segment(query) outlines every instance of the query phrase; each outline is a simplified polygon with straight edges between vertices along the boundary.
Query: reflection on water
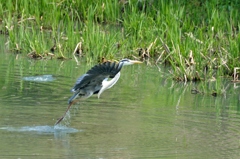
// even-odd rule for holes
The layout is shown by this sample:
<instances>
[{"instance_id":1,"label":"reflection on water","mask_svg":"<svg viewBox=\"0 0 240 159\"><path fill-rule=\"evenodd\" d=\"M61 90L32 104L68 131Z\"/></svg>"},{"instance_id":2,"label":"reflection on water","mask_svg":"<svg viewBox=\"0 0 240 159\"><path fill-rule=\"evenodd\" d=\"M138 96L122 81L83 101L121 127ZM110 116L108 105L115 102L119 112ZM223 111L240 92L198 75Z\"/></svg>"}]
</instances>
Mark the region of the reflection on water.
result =
<instances>
[{"instance_id":1,"label":"reflection on water","mask_svg":"<svg viewBox=\"0 0 240 159\"><path fill-rule=\"evenodd\" d=\"M0 54L0 128L0 158L67 158L71 159L86 158L189 158L239 158L240 136L239 130L240 124L239 87L227 81L217 83L212 82L207 87L212 90L220 83L224 93L216 97L206 93L202 94L190 94L193 88L201 89L201 85L192 83L182 84L163 78L166 74L158 72L158 68L143 65L124 67L119 82L109 90L105 91L99 100L95 95L74 105L69 114L69 118L60 125L54 127L54 123L63 113L67 106L67 101L71 94L70 89L78 76L86 72L92 65L81 64L78 67L74 61L47 61L43 60L35 61L19 57L17 61L12 54ZM26 76L35 79L45 79L43 75L50 75L55 78L49 82L36 82L32 80L23 80Z\"/></svg>"}]
</instances>

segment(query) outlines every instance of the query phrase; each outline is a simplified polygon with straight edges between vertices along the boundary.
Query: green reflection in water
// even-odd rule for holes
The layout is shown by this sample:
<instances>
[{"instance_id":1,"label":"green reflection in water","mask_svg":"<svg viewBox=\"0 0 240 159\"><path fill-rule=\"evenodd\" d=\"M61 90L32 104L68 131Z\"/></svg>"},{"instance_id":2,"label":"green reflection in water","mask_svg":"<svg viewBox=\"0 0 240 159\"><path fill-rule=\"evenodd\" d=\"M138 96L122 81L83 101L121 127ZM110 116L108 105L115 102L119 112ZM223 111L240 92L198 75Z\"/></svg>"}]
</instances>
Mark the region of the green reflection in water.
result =
<instances>
[{"instance_id":1,"label":"green reflection in water","mask_svg":"<svg viewBox=\"0 0 240 159\"><path fill-rule=\"evenodd\" d=\"M201 83L197 84L191 83L184 84L175 82L170 79L166 80L167 70L160 74L157 68L143 65L124 67L119 81L112 89L105 91L99 100L94 96L77 104L72 108L69 128L73 128L79 131L72 133L39 133L32 131L8 131L2 128L10 128L14 129L52 127L56 120L60 117L67 107L67 101L71 94L70 90L78 76L86 72L93 65L82 62L78 67L73 60L64 61L52 60L31 60L18 55L18 60L14 54L0 53L0 118L0 141L0 156L7 158L14 156L21 158L28 156L34 156L34 158L82 158L235 158L239 156L239 128L240 124L239 107L239 88L226 80L220 80L207 84ZM203 94L190 94L193 87L202 90L211 90L217 85L222 87L225 93L216 97L207 92ZM52 74L55 80L48 82L23 81L22 77L36 76Z\"/></svg>"}]
</instances>

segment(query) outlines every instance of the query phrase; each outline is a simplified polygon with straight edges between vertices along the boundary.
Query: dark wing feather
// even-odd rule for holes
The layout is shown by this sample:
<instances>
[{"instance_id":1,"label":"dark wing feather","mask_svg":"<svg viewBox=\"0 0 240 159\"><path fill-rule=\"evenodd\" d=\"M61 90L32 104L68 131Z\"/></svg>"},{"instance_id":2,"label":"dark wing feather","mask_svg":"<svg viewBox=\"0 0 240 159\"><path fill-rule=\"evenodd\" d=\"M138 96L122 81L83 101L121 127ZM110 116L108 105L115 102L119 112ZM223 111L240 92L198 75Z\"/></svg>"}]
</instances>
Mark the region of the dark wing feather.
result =
<instances>
[{"instance_id":1,"label":"dark wing feather","mask_svg":"<svg viewBox=\"0 0 240 159\"><path fill-rule=\"evenodd\" d=\"M73 88L72 87L72 92L74 92L78 89L82 87L83 87L83 86L88 84L91 78L92 77L88 74L83 74L85 75L80 76L77 80Z\"/></svg>"},{"instance_id":2,"label":"dark wing feather","mask_svg":"<svg viewBox=\"0 0 240 159\"><path fill-rule=\"evenodd\" d=\"M96 65L93 67L85 74L80 77L79 78L76 83L72 90L73 91L77 91L75 90L81 89L90 85L100 85L104 79L109 77L112 78L121 70L122 66L123 65L115 62L106 62L101 64Z\"/></svg>"},{"instance_id":3,"label":"dark wing feather","mask_svg":"<svg viewBox=\"0 0 240 159\"><path fill-rule=\"evenodd\" d=\"M107 74L108 76L112 76L114 77L121 69L122 68L118 66L120 66L119 63L113 62L104 62L104 63L96 65L89 70L86 74L105 74L103 75Z\"/></svg>"}]
</instances>

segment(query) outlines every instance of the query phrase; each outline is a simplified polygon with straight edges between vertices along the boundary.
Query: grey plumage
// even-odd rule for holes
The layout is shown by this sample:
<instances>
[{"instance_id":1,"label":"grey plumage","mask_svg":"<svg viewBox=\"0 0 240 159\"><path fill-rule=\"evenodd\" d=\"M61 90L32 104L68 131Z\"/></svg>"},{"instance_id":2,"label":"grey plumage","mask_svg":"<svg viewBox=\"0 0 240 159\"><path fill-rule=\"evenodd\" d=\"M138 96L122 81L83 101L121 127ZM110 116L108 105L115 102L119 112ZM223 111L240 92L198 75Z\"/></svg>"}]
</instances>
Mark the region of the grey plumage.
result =
<instances>
[{"instance_id":1,"label":"grey plumage","mask_svg":"<svg viewBox=\"0 0 240 159\"><path fill-rule=\"evenodd\" d=\"M71 91L76 93L69 99L68 103L71 103L75 98L79 96L83 96L87 98L93 94L95 94L99 92L99 91L102 87L102 81L108 78L113 78L121 69L123 65L123 63L111 62L104 62L104 63L96 65L93 67L85 74L80 77L79 77Z\"/></svg>"}]
</instances>

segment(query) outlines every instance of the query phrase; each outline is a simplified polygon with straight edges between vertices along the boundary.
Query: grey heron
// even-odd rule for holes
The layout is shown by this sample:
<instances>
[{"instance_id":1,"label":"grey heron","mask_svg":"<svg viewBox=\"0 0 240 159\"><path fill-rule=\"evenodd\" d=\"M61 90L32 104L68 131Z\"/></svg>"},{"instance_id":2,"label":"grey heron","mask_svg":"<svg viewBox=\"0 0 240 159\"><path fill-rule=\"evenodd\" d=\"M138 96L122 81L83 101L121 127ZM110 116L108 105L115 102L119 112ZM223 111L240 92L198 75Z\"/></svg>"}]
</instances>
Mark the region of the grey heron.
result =
<instances>
[{"instance_id":1,"label":"grey heron","mask_svg":"<svg viewBox=\"0 0 240 159\"><path fill-rule=\"evenodd\" d=\"M141 61L126 59L122 59L122 60L117 63L118 62L112 62L108 61L94 66L89 71L78 78L74 86L71 91L74 93L73 95L68 101L69 106L62 117L58 119L58 121L54 124L56 125L61 122L70 108L75 102L76 98L80 97L80 99L85 99L90 97L94 94L98 94L98 99L102 93L106 90L110 88L114 85L116 84L120 77L120 72L123 66L142 63Z\"/></svg>"}]
</instances>

